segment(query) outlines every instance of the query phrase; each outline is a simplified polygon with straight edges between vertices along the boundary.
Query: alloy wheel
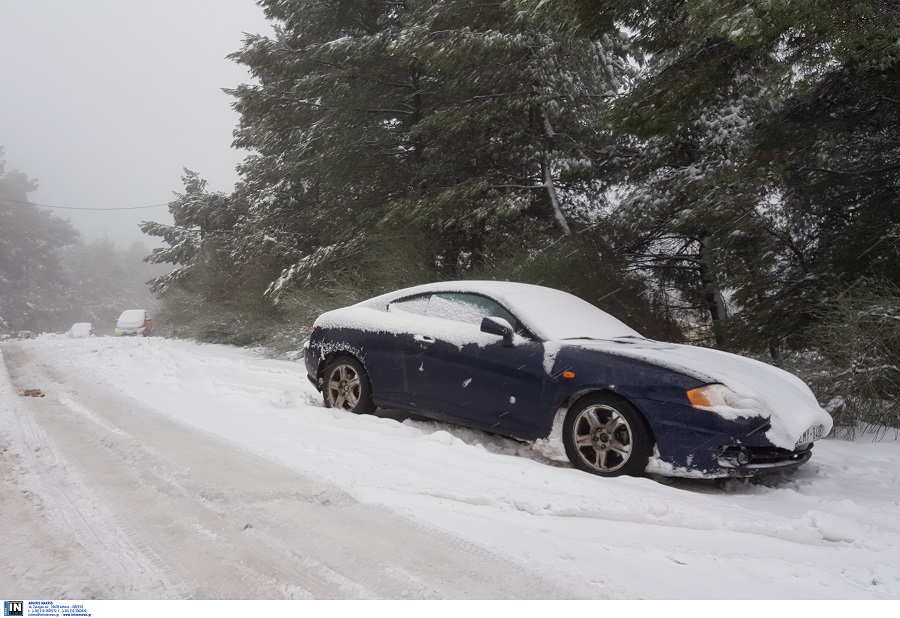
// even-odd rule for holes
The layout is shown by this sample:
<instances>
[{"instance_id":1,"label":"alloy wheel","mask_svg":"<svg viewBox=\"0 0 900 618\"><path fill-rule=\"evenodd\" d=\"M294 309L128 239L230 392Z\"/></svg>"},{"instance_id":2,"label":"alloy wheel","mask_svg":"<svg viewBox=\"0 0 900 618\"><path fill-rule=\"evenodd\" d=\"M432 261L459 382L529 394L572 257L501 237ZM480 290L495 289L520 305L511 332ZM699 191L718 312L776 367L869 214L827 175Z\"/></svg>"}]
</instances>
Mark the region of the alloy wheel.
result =
<instances>
[{"instance_id":1,"label":"alloy wheel","mask_svg":"<svg viewBox=\"0 0 900 618\"><path fill-rule=\"evenodd\" d=\"M571 436L579 457L589 466L598 472L609 473L615 472L627 464L632 454L634 439L632 428L625 417L616 408L606 405L591 405L580 411L573 423Z\"/></svg>"},{"instance_id":2,"label":"alloy wheel","mask_svg":"<svg viewBox=\"0 0 900 618\"><path fill-rule=\"evenodd\" d=\"M362 383L359 373L349 363L340 363L330 372L326 388L330 402L333 407L352 411L356 409L359 404L362 391Z\"/></svg>"}]
</instances>

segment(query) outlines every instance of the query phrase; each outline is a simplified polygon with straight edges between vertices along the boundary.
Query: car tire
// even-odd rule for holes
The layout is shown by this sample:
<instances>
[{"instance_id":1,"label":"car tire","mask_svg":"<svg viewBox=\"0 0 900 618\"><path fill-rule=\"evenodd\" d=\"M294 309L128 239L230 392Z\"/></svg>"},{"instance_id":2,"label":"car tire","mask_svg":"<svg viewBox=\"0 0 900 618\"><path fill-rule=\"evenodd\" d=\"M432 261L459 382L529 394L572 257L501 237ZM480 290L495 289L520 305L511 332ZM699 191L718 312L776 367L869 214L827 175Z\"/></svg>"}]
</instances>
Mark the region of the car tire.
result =
<instances>
[{"instance_id":1,"label":"car tire","mask_svg":"<svg viewBox=\"0 0 900 618\"><path fill-rule=\"evenodd\" d=\"M608 393L597 393L580 398L567 412L563 426L563 441L568 459L578 469L604 477L626 476L640 476L644 474L653 446L652 434L644 418L628 401Z\"/></svg>"},{"instance_id":2,"label":"car tire","mask_svg":"<svg viewBox=\"0 0 900 618\"><path fill-rule=\"evenodd\" d=\"M355 358L351 356L339 356L328 363L323 372L322 390L325 406L329 408L338 408L359 414L371 413L377 408L372 400L372 392L370 383L367 373L361 363Z\"/></svg>"}]
</instances>

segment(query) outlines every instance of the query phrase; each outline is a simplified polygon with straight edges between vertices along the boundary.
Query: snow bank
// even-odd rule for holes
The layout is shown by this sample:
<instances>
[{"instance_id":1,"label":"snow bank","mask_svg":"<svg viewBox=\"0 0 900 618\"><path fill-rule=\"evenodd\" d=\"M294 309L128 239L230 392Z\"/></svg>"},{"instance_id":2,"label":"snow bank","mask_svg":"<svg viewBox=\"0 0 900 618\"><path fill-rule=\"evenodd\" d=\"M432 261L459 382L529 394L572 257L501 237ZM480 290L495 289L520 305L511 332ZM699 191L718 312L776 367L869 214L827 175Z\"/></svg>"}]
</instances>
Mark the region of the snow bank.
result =
<instances>
[{"instance_id":1,"label":"snow bank","mask_svg":"<svg viewBox=\"0 0 900 618\"><path fill-rule=\"evenodd\" d=\"M586 595L601 598L713 599L900 599L900 443L819 441L812 461L791 476L717 482L682 479L599 478L545 459L527 445L468 429L418 420L388 411L378 416L359 416L321 406L321 396L307 383L302 363L269 360L235 348L161 339L77 338L45 337L14 344L35 351L62 381L69 376L90 376L92 381L140 401L142 406L314 478L326 479L364 502L378 505L548 575L576 584ZM0 406L6 407L16 395L4 384L0 370ZM5 528L0 542L16 532Z\"/></svg>"}]
</instances>

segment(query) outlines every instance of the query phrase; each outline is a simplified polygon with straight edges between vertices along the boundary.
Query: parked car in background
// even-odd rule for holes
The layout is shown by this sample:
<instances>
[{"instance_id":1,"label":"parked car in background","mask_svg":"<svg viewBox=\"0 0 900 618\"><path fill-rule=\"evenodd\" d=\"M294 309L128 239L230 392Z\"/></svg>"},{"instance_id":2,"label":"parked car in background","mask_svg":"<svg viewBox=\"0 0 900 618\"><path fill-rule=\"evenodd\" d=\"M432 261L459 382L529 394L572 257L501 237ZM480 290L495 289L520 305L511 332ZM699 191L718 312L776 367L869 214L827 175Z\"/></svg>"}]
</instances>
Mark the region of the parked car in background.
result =
<instances>
[{"instance_id":1,"label":"parked car in background","mask_svg":"<svg viewBox=\"0 0 900 618\"><path fill-rule=\"evenodd\" d=\"M68 336L72 338L83 338L95 336L95 330L92 324L87 322L74 323L67 333Z\"/></svg>"},{"instance_id":2,"label":"parked car in background","mask_svg":"<svg viewBox=\"0 0 900 618\"><path fill-rule=\"evenodd\" d=\"M400 290L319 316L304 349L308 378L323 394L325 405L363 414L385 406L534 443L543 454L599 476L658 474L712 477L743 476L793 469L810 459L813 442L831 432L832 420L802 380L780 369L748 358L711 349L652 341L585 301L567 293L539 286L504 282L446 282Z\"/></svg>"},{"instance_id":3,"label":"parked car in background","mask_svg":"<svg viewBox=\"0 0 900 618\"><path fill-rule=\"evenodd\" d=\"M115 336L151 336L152 324L148 311L141 309L124 310L117 321L115 332Z\"/></svg>"}]
</instances>

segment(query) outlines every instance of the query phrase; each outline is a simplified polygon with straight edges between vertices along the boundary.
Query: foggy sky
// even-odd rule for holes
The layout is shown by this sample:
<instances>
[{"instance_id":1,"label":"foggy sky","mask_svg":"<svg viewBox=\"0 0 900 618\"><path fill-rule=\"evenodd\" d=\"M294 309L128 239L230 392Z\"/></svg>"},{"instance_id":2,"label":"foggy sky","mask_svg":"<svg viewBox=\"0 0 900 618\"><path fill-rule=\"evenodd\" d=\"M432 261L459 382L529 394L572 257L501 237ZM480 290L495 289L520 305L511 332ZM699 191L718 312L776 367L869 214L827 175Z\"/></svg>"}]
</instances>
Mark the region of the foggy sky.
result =
<instances>
[{"instance_id":1,"label":"foggy sky","mask_svg":"<svg viewBox=\"0 0 900 618\"><path fill-rule=\"evenodd\" d=\"M75 208L118 208L168 203L181 188L183 166L198 172L207 181L209 190L230 192L238 177L234 169L245 154L229 147L239 117L230 107L232 99L220 90L251 80L245 69L224 57L242 47L243 33L268 33L272 30L253 0L1 0L0 9L0 144L4 148L7 170L17 169L39 182L39 189L28 197L34 203ZM96 212L53 209L52 214L69 219L88 241L106 235L124 247L137 240L153 244L136 226L143 220L172 222L166 206L141 210Z\"/></svg>"}]
</instances>

